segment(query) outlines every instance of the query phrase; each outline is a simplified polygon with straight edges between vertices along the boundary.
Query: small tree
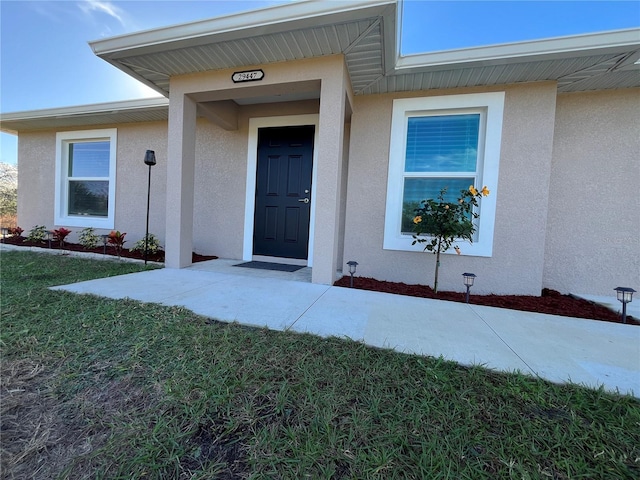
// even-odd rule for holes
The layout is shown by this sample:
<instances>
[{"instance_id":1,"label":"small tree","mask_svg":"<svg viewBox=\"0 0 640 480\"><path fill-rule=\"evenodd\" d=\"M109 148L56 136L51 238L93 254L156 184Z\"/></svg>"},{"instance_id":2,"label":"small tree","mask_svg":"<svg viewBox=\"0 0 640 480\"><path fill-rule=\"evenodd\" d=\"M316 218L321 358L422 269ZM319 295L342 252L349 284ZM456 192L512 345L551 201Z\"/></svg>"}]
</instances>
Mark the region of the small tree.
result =
<instances>
[{"instance_id":1,"label":"small tree","mask_svg":"<svg viewBox=\"0 0 640 480\"><path fill-rule=\"evenodd\" d=\"M482 196L486 196L490 193L486 186L479 192L472 184L468 190L462 190L457 202L447 202L444 198L448 187L443 188L436 199L428 199L420 202L420 206L415 211L415 216L413 220L414 232L412 245L425 243L424 251L430 251L436 255L436 260L434 284L434 293L438 292L438 278L440 262L440 254L447 251L456 240L462 239L472 242L476 228L474 222L479 216L477 212L478 201ZM457 246L455 252L460 253Z\"/></svg>"}]
</instances>

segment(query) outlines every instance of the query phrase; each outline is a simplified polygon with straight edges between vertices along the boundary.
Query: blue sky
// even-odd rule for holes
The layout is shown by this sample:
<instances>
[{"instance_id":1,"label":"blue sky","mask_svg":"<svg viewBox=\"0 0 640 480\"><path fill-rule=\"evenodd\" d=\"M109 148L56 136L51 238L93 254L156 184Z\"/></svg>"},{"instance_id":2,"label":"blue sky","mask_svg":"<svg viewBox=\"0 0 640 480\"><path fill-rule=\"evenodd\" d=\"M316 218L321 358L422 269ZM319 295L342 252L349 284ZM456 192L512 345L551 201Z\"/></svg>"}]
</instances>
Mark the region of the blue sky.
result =
<instances>
[{"instance_id":1,"label":"blue sky","mask_svg":"<svg viewBox=\"0 0 640 480\"><path fill-rule=\"evenodd\" d=\"M151 97L157 94L93 54L87 42L101 38L201 19L288 2L281 0L244 1L240 0L212 1L55 0L43 1L19 0L0 0L0 112L11 112ZM404 0L402 54L408 54L576 34L636 27L640 26L640 4L638 0L508 1ZM17 163L17 142L15 136L0 134L0 162Z\"/></svg>"}]
</instances>

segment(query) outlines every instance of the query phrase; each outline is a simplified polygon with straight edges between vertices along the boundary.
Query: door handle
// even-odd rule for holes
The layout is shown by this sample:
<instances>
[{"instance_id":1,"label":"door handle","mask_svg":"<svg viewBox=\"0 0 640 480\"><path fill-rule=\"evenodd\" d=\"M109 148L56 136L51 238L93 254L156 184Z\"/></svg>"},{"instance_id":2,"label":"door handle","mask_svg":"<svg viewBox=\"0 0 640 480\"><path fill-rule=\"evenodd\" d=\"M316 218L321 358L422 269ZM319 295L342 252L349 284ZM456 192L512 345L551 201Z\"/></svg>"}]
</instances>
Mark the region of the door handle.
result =
<instances>
[{"instance_id":1,"label":"door handle","mask_svg":"<svg viewBox=\"0 0 640 480\"><path fill-rule=\"evenodd\" d=\"M304 199L299 199L298 202L302 202L306 204L308 204L310 200L308 199L310 198L302 198Z\"/></svg>"}]
</instances>

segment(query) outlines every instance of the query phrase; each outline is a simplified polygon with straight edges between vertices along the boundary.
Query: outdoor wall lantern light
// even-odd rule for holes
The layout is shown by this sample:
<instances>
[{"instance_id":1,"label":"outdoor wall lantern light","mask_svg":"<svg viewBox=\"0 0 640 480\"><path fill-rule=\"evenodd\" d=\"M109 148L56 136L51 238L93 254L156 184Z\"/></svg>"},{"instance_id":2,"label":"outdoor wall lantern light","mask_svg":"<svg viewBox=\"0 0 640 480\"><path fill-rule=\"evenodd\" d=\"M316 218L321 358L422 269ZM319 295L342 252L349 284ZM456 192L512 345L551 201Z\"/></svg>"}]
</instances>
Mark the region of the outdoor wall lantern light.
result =
<instances>
[{"instance_id":1,"label":"outdoor wall lantern light","mask_svg":"<svg viewBox=\"0 0 640 480\"><path fill-rule=\"evenodd\" d=\"M348 261L347 264L349 267L349 272L351 277L350 280L350 288L353 288L353 279L354 275L356 272L358 264L358 262L354 261Z\"/></svg>"},{"instance_id":2,"label":"outdoor wall lantern light","mask_svg":"<svg viewBox=\"0 0 640 480\"><path fill-rule=\"evenodd\" d=\"M103 242L103 254L106 255L106 251L109 235L107 234L103 234L101 235Z\"/></svg>"},{"instance_id":3,"label":"outdoor wall lantern light","mask_svg":"<svg viewBox=\"0 0 640 480\"><path fill-rule=\"evenodd\" d=\"M144 257L144 261L145 265L147 264L148 254L149 223L150 199L151 172L151 167L156 165L156 161L155 152L152 150L146 150L144 159L144 163L149 166L148 181L148 192L147 201L146 222L145 242Z\"/></svg>"},{"instance_id":4,"label":"outdoor wall lantern light","mask_svg":"<svg viewBox=\"0 0 640 480\"><path fill-rule=\"evenodd\" d=\"M632 288L626 287L617 287L614 289L617 293L617 299L621 302L623 306L622 315L622 322L626 324L626 304L631 302L633 294L637 291Z\"/></svg>"},{"instance_id":5,"label":"outdoor wall lantern light","mask_svg":"<svg viewBox=\"0 0 640 480\"><path fill-rule=\"evenodd\" d=\"M469 303L469 291L471 286L473 286L476 275L472 273L463 273L463 278L464 284L466 287L466 303Z\"/></svg>"}]
</instances>

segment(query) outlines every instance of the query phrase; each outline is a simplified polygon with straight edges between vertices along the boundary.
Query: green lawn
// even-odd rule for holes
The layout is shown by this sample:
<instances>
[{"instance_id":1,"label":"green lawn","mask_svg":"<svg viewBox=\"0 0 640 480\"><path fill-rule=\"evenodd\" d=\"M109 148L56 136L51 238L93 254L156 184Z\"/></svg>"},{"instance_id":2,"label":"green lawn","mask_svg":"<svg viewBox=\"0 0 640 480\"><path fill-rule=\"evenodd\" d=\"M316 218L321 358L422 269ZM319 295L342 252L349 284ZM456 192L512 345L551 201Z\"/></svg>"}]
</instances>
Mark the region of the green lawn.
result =
<instances>
[{"instance_id":1,"label":"green lawn","mask_svg":"<svg viewBox=\"0 0 640 480\"><path fill-rule=\"evenodd\" d=\"M640 478L640 402L633 398L571 386L560 386L517 374L501 374L477 367L469 368L438 359L406 355L364 346L360 343L214 322L183 309L49 291L49 286L142 270L143 266L127 263L89 261L57 255L39 255L28 252L3 252L1 258L2 294L2 374L1 433L3 478L286 479L466 479L574 479Z\"/></svg>"}]
</instances>

